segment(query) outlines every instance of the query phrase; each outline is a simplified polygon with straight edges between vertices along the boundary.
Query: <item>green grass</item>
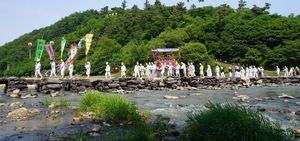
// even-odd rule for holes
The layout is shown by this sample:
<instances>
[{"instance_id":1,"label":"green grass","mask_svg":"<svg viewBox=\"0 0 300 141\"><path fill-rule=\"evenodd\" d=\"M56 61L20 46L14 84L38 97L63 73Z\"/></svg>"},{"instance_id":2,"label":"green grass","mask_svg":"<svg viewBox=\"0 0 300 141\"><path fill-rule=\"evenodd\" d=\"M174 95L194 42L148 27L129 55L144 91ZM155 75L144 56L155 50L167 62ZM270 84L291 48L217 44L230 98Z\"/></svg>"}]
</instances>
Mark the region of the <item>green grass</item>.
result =
<instances>
[{"instance_id":1,"label":"green grass","mask_svg":"<svg viewBox=\"0 0 300 141\"><path fill-rule=\"evenodd\" d=\"M82 111L86 112L86 111L95 113L95 116L98 117L111 121L116 122L136 120L136 118L141 118L141 117L138 113L138 109L135 102L131 102L126 98L122 96L118 96L109 94L104 94L97 91L88 90L88 92L79 99L79 110Z\"/></svg>"},{"instance_id":2,"label":"green grass","mask_svg":"<svg viewBox=\"0 0 300 141\"><path fill-rule=\"evenodd\" d=\"M59 101L57 102L53 99L55 98L49 97L51 98L45 98L42 102L43 105L48 106L52 104L54 104L54 107L52 108L66 108L70 106L70 104L66 99L61 97Z\"/></svg>"},{"instance_id":3,"label":"green grass","mask_svg":"<svg viewBox=\"0 0 300 141\"><path fill-rule=\"evenodd\" d=\"M211 106L209 110L198 111L194 113L188 113L187 115L188 119L186 123L186 127L184 131L183 140L194 141L194 140L225 141L282 141L288 141L293 140L285 131L281 129L279 123L272 122L267 118L263 116L256 111L244 107L236 104L230 103L223 104L215 103L216 104L210 103Z\"/></svg>"}]
</instances>

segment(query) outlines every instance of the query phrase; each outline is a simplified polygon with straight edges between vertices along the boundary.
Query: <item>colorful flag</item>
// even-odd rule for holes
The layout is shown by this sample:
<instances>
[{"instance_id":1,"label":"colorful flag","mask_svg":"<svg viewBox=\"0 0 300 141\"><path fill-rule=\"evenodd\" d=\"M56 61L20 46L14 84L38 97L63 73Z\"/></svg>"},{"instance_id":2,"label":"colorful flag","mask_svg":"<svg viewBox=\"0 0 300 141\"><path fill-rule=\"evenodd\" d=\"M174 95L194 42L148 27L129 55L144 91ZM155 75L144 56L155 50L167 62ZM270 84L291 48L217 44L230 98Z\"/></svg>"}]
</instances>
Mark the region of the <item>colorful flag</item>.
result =
<instances>
[{"instance_id":1,"label":"colorful flag","mask_svg":"<svg viewBox=\"0 0 300 141\"><path fill-rule=\"evenodd\" d=\"M84 42L86 40L86 36L85 36L81 38L78 44L78 48L81 48L81 43L84 39Z\"/></svg>"},{"instance_id":2,"label":"colorful flag","mask_svg":"<svg viewBox=\"0 0 300 141\"><path fill-rule=\"evenodd\" d=\"M43 54L44 46L46 41L41 39L38 39L37 44L36 52L35 61L40 60L41 60L42 52Z\"/></svg>"},{"instance_id":3,"label":"colorful flag","mask_svg":"<svg viewBox=\"0 0 300 141\"><path fill-rule=\"evenodd\" d=\"M74 43L71 47L70 58L69 64L73 64L73 62L75 58L77 51L77 46L74 45Z\"/></svg>"},{"instance_id":4,"label":"colorful flag","mask_svg":"<svg viewBox=\"0 0 300 141\"><path fill-rule=\"evenodd\" d=\"M49 56L50 60L55 60L55 57L52 45L53 44L49 43L45 45L46 50Z\"/></svg>"},{"instance_id":5,"label":"colorful flag","mask_svg":"<svg viewBox=\"0 0 300 141\"><path fill-rule=\"evenodd\" d=\"M66 42L65 38L63 37L62 36L61 45L61 59L62 57L62 56Z\"/></svg>"},{"instance_id":6,"label":"colorful flag","mask_svg":"<svg viewBox=\"0 0 300 141\"><path fill-rule=\"evenodd\" d=\"M86 34L86 50L85 54L87 55L90 48L93 36L93 34Z\"/></svg>"}]
</instances>

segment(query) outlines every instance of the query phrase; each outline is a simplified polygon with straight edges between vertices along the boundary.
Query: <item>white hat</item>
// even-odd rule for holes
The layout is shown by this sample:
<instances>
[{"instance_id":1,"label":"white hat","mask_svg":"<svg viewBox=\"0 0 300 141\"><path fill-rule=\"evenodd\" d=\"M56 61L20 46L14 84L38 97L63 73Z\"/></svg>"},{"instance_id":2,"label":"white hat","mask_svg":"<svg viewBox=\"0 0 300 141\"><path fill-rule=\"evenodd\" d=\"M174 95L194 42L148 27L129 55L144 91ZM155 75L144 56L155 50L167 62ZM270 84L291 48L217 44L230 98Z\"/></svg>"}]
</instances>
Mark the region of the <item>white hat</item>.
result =
<instances>
[{"instance_id":1,"label":"white hat","mask_svg":"<svg viewBox=\"0 0 300 141\"><path fill-rule=\"evenodd\" d=\"M39 59L35 60L38 62L41 60Z\"/></svg>"},{"instance_id":2,"label":"white hat","mask_svg":"<svg viewBox=\"0 0 300 141\"><path fill-rule=\"evenodd\" d=\"M108 64L108 62L105 63Z\"/></svg>"}]
</instances>

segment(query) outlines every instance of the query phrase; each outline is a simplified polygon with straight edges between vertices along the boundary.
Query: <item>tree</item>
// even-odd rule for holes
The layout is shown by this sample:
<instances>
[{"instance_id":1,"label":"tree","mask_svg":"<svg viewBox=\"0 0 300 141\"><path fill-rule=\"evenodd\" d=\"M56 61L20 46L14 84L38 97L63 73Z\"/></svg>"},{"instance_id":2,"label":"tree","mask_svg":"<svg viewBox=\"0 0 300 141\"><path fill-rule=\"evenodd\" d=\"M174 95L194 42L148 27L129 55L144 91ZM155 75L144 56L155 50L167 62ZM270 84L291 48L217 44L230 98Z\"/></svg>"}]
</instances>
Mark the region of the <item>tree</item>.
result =
<instances>
[{"instance_id":1,"label":"tree","mask_svg":"<svg viewBox=\"0 0 300 141\"><path fill-rule=\"evenodd\" d=\"M196 7L195 3L194 5L193 3L190 8L193 9L197 8Z\"/></svg>"},{"instance_id":2,"label":"tree","mask_svg":"<svg viewBox=\"0 0 300 141\"><path fill-rule=\"evenodd\" d=\"M244 8L245 8L247 2L243 0L239 0L238 3L239 3L238 6L238 10L240 10Z\"/></svg>"},{"instance_id":3,"label":"tree","mask_svg":"<svg viewBox=\"0 0 300 141\"><path fill-rule=\"evenodd\" d=\"M146 0L144 4L144 8L147 9L149 5L149 0Z\"/></svg>"},{"instance_id":4,"label":"tree","mask_svg":"<svg viewBox=\"0 0 300 141\"><path fill-rule=\"evenodd\" d=\"M201 62L203 65L210 64L212 66L214 65L214 61L210 55L208 55L206 47L201 43L186 43L186 44L180 47L180 51L182 56L179 60L181 62L186 62L184 63L191 62L195 65L196 69ZM198 71L198 69L195 70Z\"/></svg>"},{"instance_id":5,"label":"tree","mask_svg":"<svg viewBox=\"0 0 300 141\"><path fill-rule=\"evenodd\" d=\"M122 5L121 5L123 10L125 10L127 6L126 3L127 5L127 1L125 0L123 0Z\"/></svg>"}]
</instances>

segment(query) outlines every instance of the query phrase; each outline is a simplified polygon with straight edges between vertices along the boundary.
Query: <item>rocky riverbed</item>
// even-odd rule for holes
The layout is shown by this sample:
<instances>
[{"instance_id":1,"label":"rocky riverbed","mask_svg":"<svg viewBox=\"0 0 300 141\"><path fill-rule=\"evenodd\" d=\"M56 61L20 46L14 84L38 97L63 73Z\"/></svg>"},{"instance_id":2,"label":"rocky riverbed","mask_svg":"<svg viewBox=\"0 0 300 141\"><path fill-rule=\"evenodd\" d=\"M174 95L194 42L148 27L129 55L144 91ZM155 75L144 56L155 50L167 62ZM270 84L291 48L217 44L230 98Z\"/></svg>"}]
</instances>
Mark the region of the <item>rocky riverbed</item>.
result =
<instances>
[{"instance_id":1,"label":"rocky riverbed","mask_svg":"<svg viewBox=\"0 0 300 141\"><path fill-rule=\"evenodd\" d=\"M283 129L291 128L297 131L300 127L300 101L299 97L300 93L300 88L296 86L278 87L255 88L234 90L227 89L217 90L196 90L194 89L182 91L137 91L136 93L123 95L137 102L140 109L148 111L154 115L160 114L171 119L170 123L177 123L177 131L181 131L186 119L185 113L194 110L206 110L210 106L205 104L209 101L232 102L237 102L248 107L256 108L264 115L268 117L273 121L280 122ZM77 101L81 96L81 94L73 93L65 93L64 98L71 104L69 108L54 108L43 105L41 101L50 97L50 95L44 94L39 94L38 98L22 99L11 98L4 95L0 92L0 128L1 126L0 140L53 140L74 138L82 134L90 136L91 138L104 136L104 132L99 133L99 129L106 131L105 136L109 136L111 130L105 130L113 128L113 124L100 119L92 120L88 112L79 117L73 113L76 108ZM59 101L59 97L55 97L55 101Z\"/></svg>"}]
</instances>

